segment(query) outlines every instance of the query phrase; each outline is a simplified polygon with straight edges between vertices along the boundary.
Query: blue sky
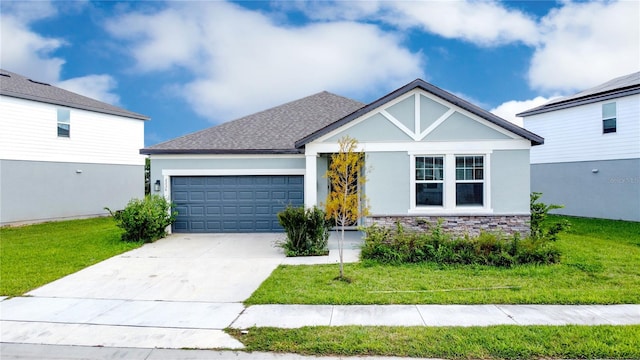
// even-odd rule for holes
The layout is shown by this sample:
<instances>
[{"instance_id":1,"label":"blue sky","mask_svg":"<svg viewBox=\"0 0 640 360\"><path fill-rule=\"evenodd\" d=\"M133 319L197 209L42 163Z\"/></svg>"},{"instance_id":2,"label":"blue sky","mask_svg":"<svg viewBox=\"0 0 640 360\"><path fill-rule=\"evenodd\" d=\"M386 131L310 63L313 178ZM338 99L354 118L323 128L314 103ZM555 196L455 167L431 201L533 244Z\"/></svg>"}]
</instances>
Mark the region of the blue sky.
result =
<instances>
[{"instance_id":1,"label":"blue sky","mask_svg":"<svg viewBox=\"0 0 640 360\"><path fill-rule=\"evenodd\" d=\"M541 104L554 97L570 94L619 76L640 70L640 1L327 1L319 2L283 1L237 2L215 1L122 1L1 1L1 68L150 116L145 128L145 145L151 145L325 90L368 103L419 77L516 123L515 113Z\"/></svg>"}]
</instances>

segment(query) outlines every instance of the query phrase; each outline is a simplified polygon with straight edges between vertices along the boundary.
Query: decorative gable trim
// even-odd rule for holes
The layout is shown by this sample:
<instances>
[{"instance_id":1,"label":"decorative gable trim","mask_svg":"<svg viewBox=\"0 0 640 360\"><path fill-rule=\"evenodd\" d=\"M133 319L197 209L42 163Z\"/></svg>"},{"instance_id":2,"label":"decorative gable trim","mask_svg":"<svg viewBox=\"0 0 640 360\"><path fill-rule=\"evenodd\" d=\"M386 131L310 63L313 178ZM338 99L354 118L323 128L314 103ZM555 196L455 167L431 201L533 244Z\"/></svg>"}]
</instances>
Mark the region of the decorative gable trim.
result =
<instances>
[{"instance_id":1,"label":"decorative gable trim","mask_svg":"<svg viewBox=\"0 0 640 360\"><path fill-rule=\"evenodd\" d=\"M316 140L341 128L355 120L361 120L367 115L377 110L382 114L378 109L392 105L406 98L402 96L416 89L420 89L446 102L485 120L496 126L530 141L532 145L539 145L544 143L544 139L538 135L534 134L480 108L421 79L417 79L410 83L367 105L349 115L301 139L295 143L296 148L300 148L311 142ZM419 123L413 132L398 121L395 122L388 117L388 112L385 116L403 131L416 140L422 138L428 134L425 129L425 133L415 134L419 132ZM419 111L419 103L415 106ZM420 96L413 93L412 96ZM429 98L434 99L430 95Z\"/></svg>"}]
</instances>

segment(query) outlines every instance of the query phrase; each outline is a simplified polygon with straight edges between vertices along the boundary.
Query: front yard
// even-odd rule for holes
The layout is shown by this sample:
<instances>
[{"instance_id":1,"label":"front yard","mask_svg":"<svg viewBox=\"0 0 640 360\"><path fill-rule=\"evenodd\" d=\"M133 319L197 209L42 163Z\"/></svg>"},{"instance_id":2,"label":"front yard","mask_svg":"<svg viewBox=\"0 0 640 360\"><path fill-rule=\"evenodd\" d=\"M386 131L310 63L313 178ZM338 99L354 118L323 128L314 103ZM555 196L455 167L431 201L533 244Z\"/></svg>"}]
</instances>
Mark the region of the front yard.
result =
<instances>
[{"instance_id":1,"label":"front yard","mask_svg":"<svg viewBox=\"0 0 640 360\"><path fill-rule=\"evenodd\" d=\"M0 228L0 296L16 296L111 257L142 245L134 242L126 243L120 240L121 231L110 217L54 222L18 227L6 227Z\"/></svg>"},{"instance_id":2,"label":"front yard","mask_svg":"<svg viewBox=\"0 0 640 360\"><path fill-rule=\"evenodd\" d=\"M337 265L291 266L281 265L245 303L249 305L256 304L611 304L640 303L640 223L590 219L568 218L574 226L567 232L562 234L557 244L563 255L560 264L542 266L534 265L515 266L511 268L498 268L483 266L439 266L434 264L396 265L347 264L344 273L354 281L347 283L333 280L338 274Z\"/></svg>"},{"instance_id":3,"label":"front yard","mask_svg":"<svg viewBox=\"0 0 640 360\"><path fill-rule=\"evenodd\" d=\"M338 265L280 266L247 301L246 305L259 304L486 304L492 303L595 304L640 303L640 223L570 218L573 226L570 231L561 235L557 245L564 255L560 264L545 266L519 266L501 269L479 266L458 266L442 267L430 264L395 266L368 264L347 265L345 274L354 280L350 284L333 280L338 274ZM245 344L247 351L267 351L339 356L360 355L427 357L460 359L640 358L640 325L625 326L502 326L480 327L307 327L299 329L253 328L246 334L230 329L226 330ZM58 222L14 228L0 228L0 295L16 296L105 259L142 245L120 242L121 231L109 217L84 220Z\"/></svg>"},{"instance_id":4,"label":"front yard","mask_svg":"<svg viewBox=\"0 0 640 360\"><path fill-rule=\"evenodd\" d=\"M459 304L603 304L640 303L640 223L589 219L569 218L573 225L570 231L561 235L558 245L563 254L561 264L546 266L519 266L501 269L479 266L442 267L430 264L395 266L352 264L346 267L345 274L354 280L350 284L333 280L338 274L337 265L305 266L280 266L245 303L249 304ZM252 328L245 335L236 330L227 330L244 343L249 351L291 352L310 355L367 356L400 356L457 359L507 359L598 358L623 359L640 358L640 325L622 326L505 326L483 327L371 327L355 326L333 327L306 327L298 329Z\"/></svg>"}]
</instances>

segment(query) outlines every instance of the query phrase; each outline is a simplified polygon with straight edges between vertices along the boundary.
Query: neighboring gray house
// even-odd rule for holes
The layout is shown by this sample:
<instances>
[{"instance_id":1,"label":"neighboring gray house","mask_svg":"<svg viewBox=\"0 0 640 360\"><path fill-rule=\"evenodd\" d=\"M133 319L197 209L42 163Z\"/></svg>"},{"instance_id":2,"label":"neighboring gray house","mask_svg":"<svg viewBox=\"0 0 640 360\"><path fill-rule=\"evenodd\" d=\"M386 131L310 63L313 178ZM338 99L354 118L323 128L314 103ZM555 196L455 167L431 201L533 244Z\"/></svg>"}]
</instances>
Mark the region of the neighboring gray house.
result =
<instances>
[{"instance_id":1,"label":"neighboring gray house","mask_svg":"<svg viewBox=\"0 0 640 360\"><path fill-rule=\"evenodd\" d=\"M529 216L529 153L531 146L543 143L543 139L422 80L418 79L367 105L327 92L320 93L214 127L140 150L151 157L151 180L165 197L174 202L179 214L172 230L176 232L260 232L281 231L275 214L288 204L305 206L322 205L328 193L328 183L325 175L330 154L338 152L338 140L346 134L359 141L359 150L366 154L367 182L363 190L369 201L371 215L365 220L385 223L400 220L412 226L428 221L445 220L445 226L458 232L478 233L479 229L527 232Z\"/></svg>"},{"instance_id":2,"label":"neighboring gray house","mask_svg":"<svg viewBox=\"0 0 640 360\"><path fill-rule=\"evenodd\" d=\"M640 71L629 75L616 78L605 83L573 95L556 100L516 115L523 117L525 127L547 139L544 145L531 150L531 190L543 193L542 201L546 203L564 204L565 208L556 211L561 214L577 216L640 221Z\"/></svg>"},{"instance_id":3,"label":"neighboring gray house","mask_svg":"<svg viewBox=\"0 0 640 360\"><path fill-rule=\"evenodd\" d=\"M144 156L139 154L139 149L144 146L144 123L148 117L73 93L51 85L32 80L12 72L0 70L0 226L4 225L105 215L105 206L115 209L122 209L132 197L144 197Z\"/></svg>"}]
</instances>

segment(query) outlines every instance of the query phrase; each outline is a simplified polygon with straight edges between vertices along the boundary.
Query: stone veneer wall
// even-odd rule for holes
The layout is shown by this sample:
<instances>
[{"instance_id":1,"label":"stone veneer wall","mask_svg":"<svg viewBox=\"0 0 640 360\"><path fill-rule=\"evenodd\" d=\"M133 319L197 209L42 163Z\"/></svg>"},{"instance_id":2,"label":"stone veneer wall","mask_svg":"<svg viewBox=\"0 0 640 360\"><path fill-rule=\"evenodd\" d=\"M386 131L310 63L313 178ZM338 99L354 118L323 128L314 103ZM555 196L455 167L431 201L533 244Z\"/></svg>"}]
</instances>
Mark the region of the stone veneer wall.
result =
<instances>
[{"instance_id":1,"label":"stone veneer wall","mask_svg":"<svg viewBox=\"0 0 640 360\"><path fill-rule=\"evenodd\" d=\"M527 236L530 232L530 215L499 215L479 216L475 215L473 216L371 216L367 218L366 223L368 225L375 223L381 226L394 227L397 221L401 222L405 228L420 231L430 231L437 223L441 218L443 230L456 236L462 236L466 235L475 236L479 235L481 231L488 232L499 232L509 236L518 233L523 237Z\"/></svg>"}]
</instances>

